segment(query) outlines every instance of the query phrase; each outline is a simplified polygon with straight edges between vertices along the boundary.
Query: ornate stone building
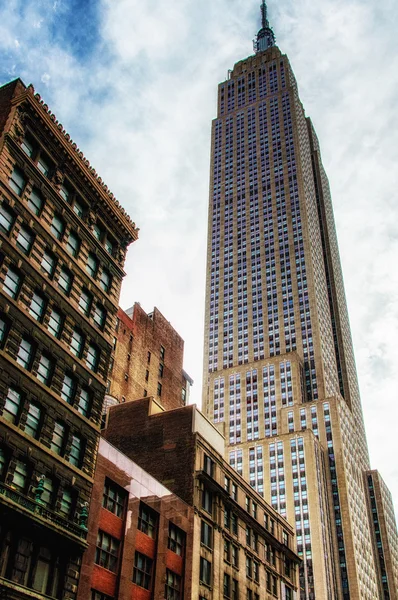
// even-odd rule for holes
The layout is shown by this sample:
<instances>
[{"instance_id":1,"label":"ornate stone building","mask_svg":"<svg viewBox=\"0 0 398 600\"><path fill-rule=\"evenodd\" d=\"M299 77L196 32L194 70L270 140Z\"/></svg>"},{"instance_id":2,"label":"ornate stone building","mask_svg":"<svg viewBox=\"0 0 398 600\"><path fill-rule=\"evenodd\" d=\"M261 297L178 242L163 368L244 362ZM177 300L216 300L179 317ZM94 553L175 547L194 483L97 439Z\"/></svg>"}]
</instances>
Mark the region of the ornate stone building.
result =
<instances>
[{"instance_id":1,"label":"ornate stone building","mask_svg":"<svg viewBox=\"0 0 398 600\"><path fill-rule=\"evenodd\" d=\"M87 544L87 512L92 490L102 409L127 246L137 238L137 229L123 209L32 87L17 80L0 88L0 588L7 599L52 597L72 600L76 598L81 558Z\"/></svg>"}]
</instances>

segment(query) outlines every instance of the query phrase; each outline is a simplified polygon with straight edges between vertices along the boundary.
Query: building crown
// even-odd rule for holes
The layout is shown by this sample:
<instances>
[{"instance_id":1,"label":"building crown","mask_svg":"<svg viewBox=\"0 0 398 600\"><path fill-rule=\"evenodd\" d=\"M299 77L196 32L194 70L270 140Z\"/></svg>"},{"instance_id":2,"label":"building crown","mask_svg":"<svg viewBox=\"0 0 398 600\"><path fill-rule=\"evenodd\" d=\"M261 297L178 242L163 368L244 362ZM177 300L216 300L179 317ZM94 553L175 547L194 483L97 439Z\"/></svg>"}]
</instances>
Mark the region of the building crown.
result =
<instances>
[{"instance_id":1,"label":"building crown","mask_svg":"<svg viewBox=\"0 0 398 600\"><path fill-rule=\"evenodd\" d=\"M262 26L257 35L254 41L254 49L256 53L264 51L271 47L276 45L274 32L270 26L268 19L267 12L267 6L265 0L263 0L261 6Z\"/></svg>"}]
</instances>

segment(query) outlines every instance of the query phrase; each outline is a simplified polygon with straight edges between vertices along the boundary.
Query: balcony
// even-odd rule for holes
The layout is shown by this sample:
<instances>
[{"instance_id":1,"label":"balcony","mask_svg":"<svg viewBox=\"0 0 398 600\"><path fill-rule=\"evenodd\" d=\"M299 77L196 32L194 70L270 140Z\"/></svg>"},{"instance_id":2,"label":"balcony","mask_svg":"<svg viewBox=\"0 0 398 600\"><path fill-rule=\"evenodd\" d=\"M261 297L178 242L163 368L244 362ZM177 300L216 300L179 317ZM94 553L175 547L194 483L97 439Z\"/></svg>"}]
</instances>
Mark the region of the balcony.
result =
<instances>
[{"instance_id":1,"label":"balcony","mask_svg":"<svg viewBox=\"0 0 398 600\"><path fill-rule=\"evenodd\" d=\"M63 517L59 514L36 502L30 498L0 482L0 502L32 519L55 532L67 537L82 546L87 547L86 537L87 532L75 523Z\"/></svg>"}]
</instances>

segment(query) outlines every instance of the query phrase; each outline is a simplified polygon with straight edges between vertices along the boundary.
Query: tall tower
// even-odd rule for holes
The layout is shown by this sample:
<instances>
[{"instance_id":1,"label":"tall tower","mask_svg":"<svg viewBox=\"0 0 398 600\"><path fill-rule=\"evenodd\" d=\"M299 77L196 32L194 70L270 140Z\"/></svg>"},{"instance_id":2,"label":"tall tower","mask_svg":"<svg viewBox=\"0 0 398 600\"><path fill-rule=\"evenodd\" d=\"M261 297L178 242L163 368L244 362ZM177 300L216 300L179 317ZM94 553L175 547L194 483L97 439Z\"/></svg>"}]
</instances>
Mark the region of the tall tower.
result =
<instances>
[{"instance_id":1,"label":"tall tower","mask_svg":"<svg viewBox=\"0 0 398 600\"><path fill-rule=\"evenodd\" d=\"M255 54L235 64L227 81L219 85L217 118L213 120L207 266L203 410L225 433L229 461L272 506L295 525L298 553L302 557L301 598L320 600L394 598L397 587L397 528L388 543L395 558L390 562L389 587L386 591L370 516L367 472L370 468L328 180L321 161L318 139L310 119L306 118L290 63L276 45L264 0L261 7L262 25L254 43Z\"/></svg>"}]
</instances>

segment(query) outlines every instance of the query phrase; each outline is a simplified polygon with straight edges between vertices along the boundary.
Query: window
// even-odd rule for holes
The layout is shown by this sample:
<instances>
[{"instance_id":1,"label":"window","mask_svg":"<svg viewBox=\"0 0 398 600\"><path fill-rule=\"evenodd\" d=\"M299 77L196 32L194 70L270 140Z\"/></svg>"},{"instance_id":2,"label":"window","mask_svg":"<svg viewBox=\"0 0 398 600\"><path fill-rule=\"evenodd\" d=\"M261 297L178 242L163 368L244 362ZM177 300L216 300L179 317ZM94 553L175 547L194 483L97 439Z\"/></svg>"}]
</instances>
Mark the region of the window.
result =
<instances>
[{"instance_id":1,"label":"window","mask_svg":"<svg viewBox=\"0 0 398 600\"><path fill-rule=\"evenodd\" d=\"M253 593L251 589L249 588L247 588L247 592L246 597L247 600L253 600Z\"/></svg>"},{"instance_id":2,"label":"window","mask_svg":"<svg viewBox=\"0 0 398 600\"><path fill-rule=\"evenodd\" d=\"M37 379L45 385L50 385L51 380L54 368L54 361L47 355L43 353L40 358L40 359L36 375Z\"/></svg>"},{"instance_id":3,"label":"window","mask_svg":"<svg viewBox=\"0 0 398 600\"><path fill-rule=\"evenodd\" d=\"M103 499L102 506L107 510L113 513L118 517L122 518L124 514L124 509L126 501L126 492L114 483L107 479L106 478L104 486Z\"/></svg>"},{"instance_id":4,"label":"window","mask_svg":"<svg viewBox=\"0 0 398 600\"><path fill-rule=\"evenodd\" d=\"M11 486L17 490L22 493L26 490L28 482L28 467L26 463L20 460L16 460L15 468L12 479Z\"/></svg>"},{"instance_id":5,"label":"window","mask_svg":"<svg viewBox=\"0 0 398 600\"><path fill-rule=\"evenodd\" d=\"M84 336L79 328L78 330L76 327L73 331L71 341L70 349L73 354L77 357L80 358L82 355L83 350L84 346Z\"/></svg>"},{"instance_id":6,"label":"window","mask_svg":"<svg viewBox=\"0 0 398 600\"><path fill-rule=\"evenodd\" d=\"M230 479L226 476L224 476L224 488L227 493L231 492L230 491Z\"/></svg>"},{"instance_id":7,"label":"window","mask_svg":"<svg viewBox=\"0 0 398 600\"><path fill-rule=\"evenodd\" d=\"M58 281L58 285L62 292L63 291L68 296L71 290L73 278L72 273L66 267L62 267L60 273Z\"/></svg>"},{"instance_id":8,"label":"window","mask_svg":"<svg viewBox=\"0 0 398 600\"><path fill-rule=\"evenodd\" d=\"M10 387L8 390L7 395L3 409L2 417L12 423L16 423L18 416L21 404L21 393L14 388Z\"/></svg>"},{"instance_id":9,"label":"window","mask_svg":"<svg viewBox=\"0 0 398 600\"><path fill-rule=\"evenodd\" d=\"M0 347L1 349L4 345L9 329L10 328L9 321L7 320L2 316L0 316Z\"/></svg>"},{"instance_id":10,"label":"window","mask_svg":"<svg viewBox=\"0 0 398 600\"><path fill-rule=\"evenodd\" d=\"M283 544L289 547L289 535L284 529L282 534L283 536Z\"/></svg>"},{"instance_id":11,"label":"window","mask_svg":"<svg viewBox=\"0 0 398 600\"><path fill-rule=\"evenodd\" d=\"M76 389L76 380L70 375L66 373L63 380L61 391L61 397L66 403L72 404Z\"/></svg>"},{"instance_id":12,"label":"window","mask_svg":"<svg viewBox=\"0 0 398 600\"><path fill-rule=\"evenodd\" d=\"M226 598L230 598L231 592L231 578L229 574L225 573L224 572L223 585L223 597Z\"/></svg>"},{"instance_id":13,"label":"window","mask_svg":"<svg viewBox=\"0 0 398 600\"><path fill-rule=\"evenodd\" d=\"M29 310L29 314L37 320L37 321L42 322L46 307L47 302L44 296L38 292L34 292L32 298Z\"/></svg>"},{"instance_id":14,"label":"window","mask_svg":"<svg viewBox=\"0 0 398 600\"><path fill-rule=\"evenodd\" d=\"M114 598L107 595L103 593L93 590L92 591L91 600L114 600Z\"/></svg>"},{"instance_id":15,"label":"window","mask_svg":"<svg viewBox=\"0 0 398 600\"><path fill-rule=\"evenodd\" d=\"M81 218L83 217L84 213L84 209L83 205L80 200L75 199L74 203L73 204L73 210L78 217Z\"/></svg>"},{"instance_id":16,"label":"window","mask_svg":"<svg viewBox=\"0 0 398 600\"><path fill-rule=\"evenodd\" d=\"M65 447L66 435L66 427L62 422L56 421L54 425L54 428L51 443L51 450L57 454L62 456L64 452Z\"/></svg>"},{"instance_id":17,"label":"window","mask_svg":"<svg viewBox=\"0 0 398 600\"><path fill-rule=\"evenodd\" d=\"M159 365L158 374L159 378L163 377L164 366L161 362Z\"/></svg>"},{"instance_id":18,"label":"window","mask_svg":"<svg viewBox=\"0 0 398 600\"><path fill-rule=\"evenodd\" d=\"M138 529L147 535L152 538L156 538L156 531L158 519L158 514L142 502L141 501L139 509Z\"/></svg>"},{"instance_id":19,"label":"window","mask_svg":"<svg viewBox=\"0 0 398 600\"><path fill-rule=\"evenodd\" d=\"M204 456L204 470L206 473L212 477L213 477L214 466L214 462L209 456L205 455Z\"/></svg>"},{"instance_id":20,"label":"window","mask_svg":"<svg viewBox=\"0 0 398 600\"><path fill-rule=\"evenodd\" d=\"M53 308L51 311L48 324L48 330L54 337L59 338L61 333L63 322L63 316L57 309Z\"/></svg>"},{"instance_id":21,"label":"window","mask_svg":"<svg viewBox=\"0 0 398 600\"><path fill-rule=\"evenodd\" d=\"M39 433L40 428L41 414L41 407L34 403L30 403L29 405L25 427L25 432L33 438L37 438Z\"/></svg>"},{"instance_id":22,"label":"window","mask_svg":"<svg viewBox=\"0 0 398 600\"><path fill-rule=\"evenodd\" d=\"M82 458L82 441L81 437L76 435L72 435L71 445L69 455L69 463L79 468L81 466Z\"/></svg>"},{"instance_id":23,"label":"window","mask_svg":"<svg viewBox=\"0 0 398 600\"><path fill-rule=\"evenodd\" d=\"M160 358L163 362L164 361L165 355L165 349L162 345L160 348Z\"/></svg>"},{"instance_id":24,"label":"window","mask_svg":"<svg viewBox=\"0 0 398 600\"><path fill-rule=\"evenodd\" d=\"M100 285L102 289L107 293L110 289L112 280L110 272L107 269L103 268L103 269L100 276Z\"/></svg>"},{"instance_id":25,"label":"window","mask_svg":"<svg viewBox=\"0 0 398 600\"><path fill-rule=\"evenodd\" d=\"M72 490L69 488L65 488L62 492L60 500L59 512L66 518L70 518L74 507L74 496Z\"/></svg>"},{"instance_id":26,"label":"window","mask_svg":"<svg viewBox=\"0 0 398 600\"><path fill-rule=\"evenodd\" d=\"M15 166L10 178L9 183L10 188L18 195L21 196L26 184L26 180L23 171L19 167Z\"/></svg>"},{"instance_id":27,"label":"window","mask_svg":"<svg viewBox=\"0 0 398 600\"><path fill-rule=\"evenodd\" d=\"M235 501L238 501L238 486L234 483L232 483L232 496Z\"/></svg>"},{"instance_id":28,"label":"window","mask_svg":"<svg viewBox=\"0 0 398 600\"><path fill-rule=\"evenodd\" d=\"M51 166L51 162L49 158L43 154L39 157L37 164L38 170L43 174L48 177L50 170Z\"/></svg>"},{"instance_id":29,"label":"window","mask_svg":"<svg viewBox=\"0 0 398 600\"><path fill-rule=\"evenodd\" d=\"M97 537L97 543L95 559L95 563L108 570L116 572L117 568L119 548L119 541L111 536L99 530Z\"/></svg>"},{"instance_id":30,"label":"window","mask_svg":"<svg viewBox=\"0 0 398 600\"><path fill-rule=\"evenodd\" d=\"M106 319L107 313L105 309L101 304L97 303L95 307L93 318L95 325L101 329L101 331L104 327Z\"/></svg>"},{"instance_id":31,"label":"window","mask_svg":"<svg viewBox=\"0 0 398 600\"><path fill-rule=\"evenodd\" d=\"M149 378L149 371L147 368L145 375L145 381L148 382Z\"/></svg>"},{"instance_id":32,"label":"window","mask_svg":"<svg viewBox=\"0 0 398 600\"><path fill-rule=\"evenodd\" d=\"M252 515L254 519L257 519L257 505L253 500L252 505Z\"/></svg>"},{"instance_id":33,"label":"window","mask_svg":"<svg viewBox=\"0 0 398 600\"><path fill-rule=\"evenodd\" d=\"M95 278L98 270L99 265L99 261L98 260L94 254L90 252L87 259L86 268L87 273L92 277Z\"/></svg>"},{"instance_id":34,"label":"window","mask_svg":"<svg viewBox=\"0 0 398 600\"><path fill-rule=\"evenodd\" d=\"M111 239L108 236L105 241L105 248L110 255L113 256L114 256L116 247L116 243Z\"/></svg>"},{"instance_id":35,"label":"window","mask_svg":"<svg viewBox=\"0 0 398 600\"><path fill-rule=\"evenodd\" d=\"M203 489L202 498L202 506L204 510L210 514L212 514L212 494L205 488Z\"/></svg>"},{"instance_id":36,"label":"window","mask_svg":"<svg viewBox=\"0 0 398 600\"><path fill-rule=\"evenodd\" d=\"M160 397L162 394L162 384L158 382L157 387L157 395Z\"/></svg>"},{"instance_id":37,"label":"window","mask_svg":"<svg viewBox=\"0 0 398 600\"><path fill-rule=\"evenodd\" d=\"M226 563L231 563L231 543L229 540L225 539L224 540L224 561L228 562Z\"/></svg>"},{"instance_id":38,"label":"window","mask_svg":"<svg viewBox=\"0 0 398 600\"><path fill-rule=\"evenodd\" d=\"M168 548L181 557L183 555L185 544L185 534L182 530L172 523L170 521L169 526Z\"/></svg>"},{"instance_id":39,"label":"window","mask_svg":"<svg viewBox=\"0 0 398 600\"><path fill-rule=\"evenodd\" d=\"M26 338L22 338L18 351L16 361L20 365L26 369L30 369L31 364L33 359L33 347L30 341Z\"/></svg>"},{"instance_id":40,"label":"window","mask_svg":"<svg viewBox=\"0 0 398 600\"><path fill-rule=\"evenodd\" d=\"M252 559L248 556L246 556L246 576L251 579L253 575L253 563Z\"/></svg>"},{"instance_id":41,"label":"window","mask_svg":"<svg viewBox=\"0 0 398 600\"><path fill-rule=\"evenodd\" d=\"M147 356L147 363L150 364L151 358L151 353L152 352L148 351Z\"/></svg>"},{"instance_id":42,"label":"window","mask_svg":"<svg viewBox=\"0 0 398 600\"><path fill-rule=\"evenodd\" d=\"M16 244L19 249L25 254L28 255L33 245L35 237L33 233L29 228L25 226L21 226L17 237Z\"/></svg>"},{"instance_id":43,"label":"window","mask_svg":"<svg viewBox=\"0 0 398 600\"><path fill-rule=\"evenodd\" d=\"M86 364L89 368L95 372L97 371L99 360L99 356L100 354L98 348L92 344L91 343L88 347L86 360Z\"/></svg>"},{"instance_id":44,"label":"window","mask_svg":"<svg viewBox=\"0 0 398 600\"><path fill-rule=\"evenodd\" d=\"M248 496L246 496L246 511L249 512L250 512L250 497Z\"/></svg>"},{"instance_id":45,"label":"window","mask_svg":"<svg viewBox=\"0 0 398 600\"><path fill-rule=\"evenodd\" d=\"M75 406L80 414L86 417L88 417L90 409L91 400L91 396L89 391L86 387L82 387L78 396L76 405Z\"/></svg>"},{"instance_id":46,"label":"window","mask_svg":"<svg viewBox=\"0 0 398 600\"><path fill-rule=\"evenodd\" d=\"M54 214L51 226L51 233L60 241L63 237L65 229L65 223L61 216L58 213Z\"/></svg>"},{"instance_id":47,"label":"window","mask_svg":"<svg viewBox=\"0 0 398 600\"><path fill-rule=\"evenodd\" d=\"M293 600L293 592L291 588L288 588L286 585L285 590L285 600Z\"/></svg>"},{"instance_id":48,"label":"window","mask_svg":"<svg viewBox=\"0 0 398 600\"><path fill-rule=\"evenodd\" d=\"M165 600L179 600L181 597L181 577L176 574L168 569L166 571L165 596L164 596Z\"/></svg>"},{"instance_id":49,"label":"window","mask_svg":"<svg viewBox=\"0 0 398 600\"><path fill-rule=\"evenodd\" d=\"M35 147L33 142L29 139L25 137L21 144L21 147L23 150L27 155L27 156L31 157L33 156Z\"/></svg>"},{"instance_id":50,"label":"window","mask_svg":"<svg viewBox=\"0 0 398 600\"><path fill-rule=\"evenodd\" d=\"M72 230L69 234L66 244L66 248L69 253L73 256L76 257L78 254L80 246L80 240L76 233L75 234Z\"/></svg>"},{"instance_id":51,"label":"window","mask_svg":"<svg viewBox=\"0 0 398 600\"><path fill-rule=\"evenodd\" d=\"M232 564L236 567L240 566L239 565L239 547L236 546L232 544Z\"/></svg>"},{"instance_id":52,"label":"window","mask_svg":"<svg viewBox=\"0 0 398 600\"><path fill-rule=\"evenodd\" d=\"M5 202L3 202L0 208L0 231L1 231L7 234L10 232L15 220L15 216L13 212Z\"/></svg>"},{"instance_id":53,"label":"window","mask_svg":"<svg viewBox=\"0 0 398 600\"><path fill-rule=\"evenodd\" d=\"M153 560L138 552L135 552L134 568L133 573L133 583L148 590L151 589L151 584L152 570Z\"/></svg>"},{"instance_id":54,"label":"window","mask_svg":"<svg viewBox=\"0 0 398 600\"><path fill-rule=\"evenodd\" d=\"M54 254L49 250L45 248L42 259L41 264L41 270L46 273L51 277L53 277L55 271L56 265L56 258Z\"/></svg>"},{"instance_id":55,"label":"window","mask_svg":"<svg viewBox=\"0 0 398 600\"><path fill-rule=\"evenodd\" d=\"M48 507L52 507L54 500L54 485L52 479L46 477L45 479L44 477L44 482L43 493L41 497L41 501Z\"/></svg>"},{"instance_id":56,"label":"window","mask_svg":"<svg viewBox=\"0 0 398 600\"><path fill-rule=\"evenodd\" d=\"M255 582L259 583L259 579L260 575L259 576L260 570L260 564L255 561L253 561L253 577Z\"/></svg>"},{"instance_id":57,"label":"window","mask_svg":"<svg viewBox=\"0 0 398 600\"><path fill-rule=\"evenodd\" d=\"M19 272L13 267L9 267L6 274L3 285L4 290L11 298L16 299L21 288L22 278Z\"/></svg>"},{"instance_id":58,"label":"window","mask_svg":"<svg viewBox=\"0 0 398 600\"><path fill-rule=\"evenodd\" d=\"M44 205L44 200L41 194L37 188L33 188L29 197L27 201L27 205L30 210L36 215L39 216L41 213L43 209Z\"/></svg>"},{"instance_id":59,"label":"window","mask_svg":"<svg viewBox=\"0 0 398 600\"><path fill-rule=\"evenodd\" d=\"M238 535L238 516L237 518L236 514L232 513L231 518L232 532L234 535Z\"/></svg>"},{"instance_id":60,"label":"window","mask_svg":"<svg viewBox=\"0 0 398 600\"><path fill-rule=\"evenodd\" d=\"M71 194L71 192L67 186L63 185L60 188L59 192L61 196L65 201L69 203Z\"/></svg>"},{"instance_id":61,"label":"window","mask_svg":"<svg viewBox=\"0 0 398 600\"><path fill-rule=\"evenodd\" d=\"M4 479L4 475L6 471L7 460L7 456L5 451L4 448L0 447L0 475L1 479Z\"/></svg>"},{"instance_id":62,"label":"window","mask_svg":"<svg viewBox=\"0 0 398 600\"><path fill-rule=\"evenodd\" d=\"M92 230L95 237L98 241L102 241L103 235L104 233L101 227L97 224L97 223L93 225L93 229Z\"/></svg>"},{"instance_id":63,"label":"window","mask_svg":"<svg viewBox=\"0 0 398 600\"><path fill-rule=\"evenodd\" d=\"M83 288L81 294L79 301L79 307L82 312L87 316L89 315L91 309L91 305L93 300L93 295L85 288Z\"/></svg>"},{"instance_id":64,"label":"window","mask_svg":"<svg viewBox=\"0 0 398 600\"><path fill-rule=\"evenodd\" d=\"M211 584L211 563L207 560L201 556L200 561L200 582L204 583L206 585L210 586Z\"/></svg>"},{"instance_id":65,"label":"window","mask_svg":"<svg viewBox=\"0 0 398 600\"><path fill-rule=\"evenodd\" d=\"M209 548L213 547L212 541L213 537L213 529L211 525L210 525L205 521L201 521L201 543Z\"/></svg>"},{"instance_id":66,"label":"window","mask_svg":"<svg viewBox=\"0 0 398 600\"><path fill-rule=\"evenodd\" d=\"M234 579L232 581L232 600L238 600L239 598L239 593L238 580Z\"/></svg>"}]
</instances>

